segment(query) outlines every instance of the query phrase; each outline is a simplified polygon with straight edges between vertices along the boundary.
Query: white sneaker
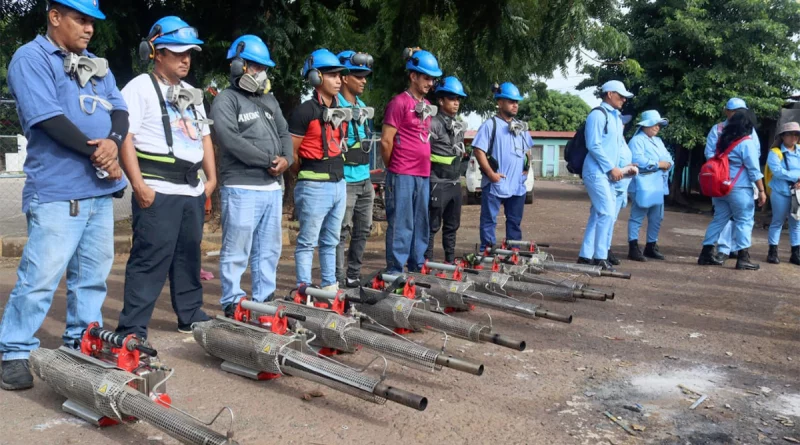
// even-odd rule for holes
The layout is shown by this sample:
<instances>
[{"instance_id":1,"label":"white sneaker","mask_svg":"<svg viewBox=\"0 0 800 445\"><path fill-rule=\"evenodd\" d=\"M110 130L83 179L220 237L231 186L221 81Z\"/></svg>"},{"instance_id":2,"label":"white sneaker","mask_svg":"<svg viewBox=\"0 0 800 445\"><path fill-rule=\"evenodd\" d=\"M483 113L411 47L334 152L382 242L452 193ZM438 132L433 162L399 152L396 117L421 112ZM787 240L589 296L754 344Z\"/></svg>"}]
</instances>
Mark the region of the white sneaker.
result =
<instances>
[{"instance_id":1,"label":"white sneaker","mask_svg":"<svg viewBox=\"0 0 800 445\"><path fill-rule=\"evenodd\" d=\"M330 285L322 287L321 290L327 291L331 291L338 292L339 290L339 284L337 283L335 283Z\"/></svg>"}]
</instances>

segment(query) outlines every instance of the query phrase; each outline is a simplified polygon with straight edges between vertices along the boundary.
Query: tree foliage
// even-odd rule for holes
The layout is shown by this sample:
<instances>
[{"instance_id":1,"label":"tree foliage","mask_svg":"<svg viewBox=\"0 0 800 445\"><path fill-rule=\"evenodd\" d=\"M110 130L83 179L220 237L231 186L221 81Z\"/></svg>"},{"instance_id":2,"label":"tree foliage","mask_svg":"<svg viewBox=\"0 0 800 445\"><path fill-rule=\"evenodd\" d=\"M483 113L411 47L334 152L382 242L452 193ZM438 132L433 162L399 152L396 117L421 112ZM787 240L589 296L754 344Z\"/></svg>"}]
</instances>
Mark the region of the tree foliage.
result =
<instances>
[{"instance_id":1,"label":"tree foliage","mask_svg":"<svg viewBox=\"0 0 800 445\"><path fill-rule=\"evenodd\" d=\"M591 108L577 95L546 89L545 83L539 83L528 97L520 102L518 117L527 120L531 129L536 130L563 131L575 131L585 120Z\"/></svg>"},{"instance_id":2,"label":"tree foliage","mask_svg":"<svg viewBox=\"0 0 800 445\"><path fill-rule=\"evenodd\" d=\"M591 78L578 87L594 86L610 79L622 79L637 96L627 112L640 112L647 109L657 109L671 120L671 125L661 134L665 139L688 148L701 147L711 126L723 118L722 110L729 97L742 97L759 117L776 117L785 100L800 84L800 67L796 37L800 29L800 5L794 0L623 0L626 14L608 22L611 32L627 37L629 45L608 46L596 40L593 47L606 63L600 67L587 66L583 69Z\"/></svg>"},{"instance_id":3,"label":"tree foliage","mask_svg":"<svg viewBox=\"0 0 800 445\"><path fill-rule=\"evenodd\" d=\"M489 87L495 81L513 81L525 92L532 89L531 75L548 76L556 69L565 69L569 60L579 56L576 49L589 38L593 22L614 15L615 0L560 0L556 1L500 0L494 2L439 0L244 0L225 2L206 0L103 0L100 5L109 19L98 24L90 50L108 59L121 86L138 73L134 50L155 20L166 15L178 15L197 28L205 44L202 52L195 57L189 82L204 86L213 81L223 86L227 83L228 64L224 55L231 41L243 33L259 34L267 43L278 66L271 71L274 92L288 114L308 87L299 75L306 56L319 47L327 47L335 52L348 49L370 52L376 60L375 70L365 95L367 102L381 110L391 97L405 88L404 64L401 58L403 47L422 46L437 55L446 75L458 75L471 95L462 107L467 111L487 112L494 109ZM4 50L17 47L45 29L45 0L17 0L3 3L3 39L0 57L11 55ZM0 86L5 80L0 72Z\"/></svg>"}]
</instances>

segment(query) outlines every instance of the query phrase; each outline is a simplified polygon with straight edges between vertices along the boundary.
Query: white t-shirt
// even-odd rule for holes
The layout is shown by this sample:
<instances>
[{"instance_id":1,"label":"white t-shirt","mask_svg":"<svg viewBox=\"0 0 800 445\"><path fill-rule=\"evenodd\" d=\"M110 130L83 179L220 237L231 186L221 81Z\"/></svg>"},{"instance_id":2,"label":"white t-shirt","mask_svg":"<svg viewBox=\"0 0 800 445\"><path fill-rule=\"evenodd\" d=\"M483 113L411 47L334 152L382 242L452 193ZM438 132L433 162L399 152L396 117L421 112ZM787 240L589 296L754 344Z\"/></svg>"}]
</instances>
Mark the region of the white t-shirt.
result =
<instances>
[{"instance_id":1,"label":"white t-shirt","mask_svg":"<svg viewBox=\"0 0 800 445\"><path fill-rule=\"evenodd\" d=\"M226 186L226 187L242 189L256 191L277 191L282 189L280 181L276 181L266 185L236 185Z\"/></svg>"},{"instance_id":2,"label":"white t-shirt","mask_svg":"<svg viewBox=\"0 0 800 445\"><path fill-rule=\"evenodd\" d=\"M129 82L121 91L128 106L129 118L129 131L133 136L133 145L142 151L158 155L167 155L169 151L165 135L158 96L154 88L149 74L141 74ZM182 118L196 119L189 107L181 117L176 107L167 102L166 107L170 118L173 140L173 153L175 157L194 163L201 162L203 158L203 137L210 135L210 127ZM199 196L205 191L202 180L196 188L186 184L176 184L161 180L145 179L145 183L155 191L163 194L193 196ZM195 107L198 120L206 120L206 114L203 106ZM166 97L169 87L158 81L163 97ZM189 84L182 82L181 87L192 88Z\"/></svg>"}]
</instances>

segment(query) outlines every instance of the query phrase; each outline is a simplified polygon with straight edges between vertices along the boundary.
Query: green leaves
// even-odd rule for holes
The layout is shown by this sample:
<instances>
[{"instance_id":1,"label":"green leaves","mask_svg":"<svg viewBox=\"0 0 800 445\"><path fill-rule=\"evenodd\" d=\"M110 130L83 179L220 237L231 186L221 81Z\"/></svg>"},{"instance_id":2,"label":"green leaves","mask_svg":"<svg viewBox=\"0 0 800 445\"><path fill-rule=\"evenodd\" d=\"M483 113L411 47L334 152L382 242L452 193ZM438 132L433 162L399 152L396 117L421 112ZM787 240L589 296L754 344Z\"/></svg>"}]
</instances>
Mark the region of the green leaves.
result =
<instances>
[{"instance_id":1,"label":"green leaves","mask_svg":"<svg viewBox=\"0 0 800 445\"><path fill-rule=\"evenodd\" d=\"M590 108L579 96L546 89L545 83L537 83L534 93L520 103L518 115L521 119L526 119L532 129L538 130L561 131L575 131L585 120Z\"/></svg>"}]
</instances>

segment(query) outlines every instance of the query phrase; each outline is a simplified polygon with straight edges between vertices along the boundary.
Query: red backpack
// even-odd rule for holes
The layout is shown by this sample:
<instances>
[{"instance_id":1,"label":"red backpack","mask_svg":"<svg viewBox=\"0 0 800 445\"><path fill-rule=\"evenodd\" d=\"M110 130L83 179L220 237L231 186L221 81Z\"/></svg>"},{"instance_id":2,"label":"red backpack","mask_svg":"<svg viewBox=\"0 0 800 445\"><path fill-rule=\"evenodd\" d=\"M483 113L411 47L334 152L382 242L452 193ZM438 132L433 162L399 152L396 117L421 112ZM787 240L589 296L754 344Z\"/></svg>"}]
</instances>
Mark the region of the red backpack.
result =
<instances>
[{"instance_id":1,"label":"red backpack","mask_svg":"<svg viewBox=\"0 0 800 445\"><path fill-rule=\"evenodd\" d=\"M728 195L736 183L744 168L743 165L734 178L730 179L729 161L728 157L730 152L740 143L745 140L750 138L750 136L745 136L735 141L722 153L717 153L704 164L701 169L699 175L699 182L701 191L705 196L714 197L723 197Z\"/></svg>"}]
</instances>

